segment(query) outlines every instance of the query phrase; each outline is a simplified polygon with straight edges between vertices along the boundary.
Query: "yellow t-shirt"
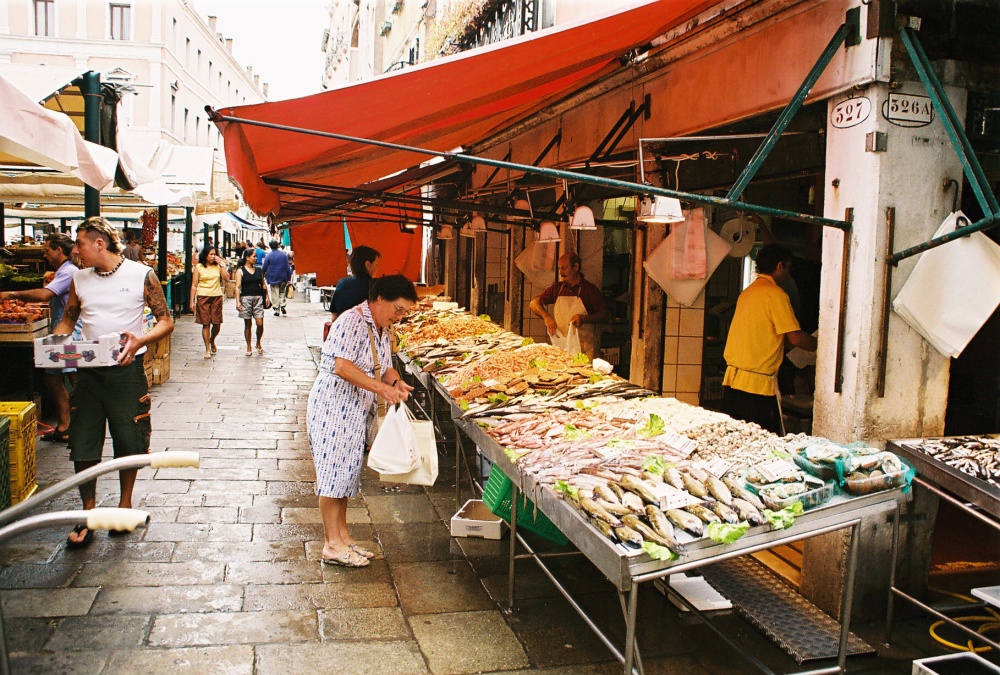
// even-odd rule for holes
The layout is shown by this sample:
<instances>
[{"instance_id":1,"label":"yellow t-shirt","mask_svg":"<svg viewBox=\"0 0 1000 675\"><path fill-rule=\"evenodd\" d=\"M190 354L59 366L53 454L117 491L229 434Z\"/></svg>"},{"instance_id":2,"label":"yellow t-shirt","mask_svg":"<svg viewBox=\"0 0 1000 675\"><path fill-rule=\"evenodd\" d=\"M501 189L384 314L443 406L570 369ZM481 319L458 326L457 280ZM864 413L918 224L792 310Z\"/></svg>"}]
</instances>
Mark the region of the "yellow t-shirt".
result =
<instances>
[{"instance_id":1,"label":"yellow t-shirt","mask_svg":"<svg viewBox=\"0 0 1000 675\"><path fill-rule=\"evenodd\" d=\"M197 296L213 297L222 296L224 293L221 284L221 267L218 265L213 265L205 266L199 263L197 269L199 277L199 281L197 291Z\"/></svg>"},{"instance_id":2,"label":"yellow t-shirt","mask_svg":"<svg viewBox=\"0 0 1000 675\"><path fill-rule=\"evenodd\" d=\"M784 334L800 330L788 296L769 275L761 275L740 294L729 332L724 354L728 366L722 384L745 392L769 396L775 394L772 377L777 371L784 357Z\"/></svg>"}]
</instances>

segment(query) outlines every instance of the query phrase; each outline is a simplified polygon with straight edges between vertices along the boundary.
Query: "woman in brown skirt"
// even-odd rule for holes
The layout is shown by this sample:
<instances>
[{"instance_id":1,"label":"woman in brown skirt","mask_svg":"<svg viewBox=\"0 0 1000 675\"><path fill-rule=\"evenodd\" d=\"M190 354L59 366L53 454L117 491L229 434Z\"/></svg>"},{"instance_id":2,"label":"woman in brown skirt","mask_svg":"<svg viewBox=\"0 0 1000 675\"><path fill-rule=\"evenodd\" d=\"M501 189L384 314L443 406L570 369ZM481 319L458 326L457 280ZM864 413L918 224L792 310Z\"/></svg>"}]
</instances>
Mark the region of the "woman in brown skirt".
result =
<instances>
[{"instance_id":1,"label":"woman in brown skirt","mask_svg":"<svg viewBox=\"0 0 1000 675\"><path fill-rule=\"evenodd\" d=\"M213 246L206 246L201 253L194 271L191 286L190 310L195 314L196 323L202 325L202 335L205 347L204 359L210 359L217 351L215 341L220 331L223 318L223 310L224 284L229 281L229 274Z\"/></svg>"}]
</instances>

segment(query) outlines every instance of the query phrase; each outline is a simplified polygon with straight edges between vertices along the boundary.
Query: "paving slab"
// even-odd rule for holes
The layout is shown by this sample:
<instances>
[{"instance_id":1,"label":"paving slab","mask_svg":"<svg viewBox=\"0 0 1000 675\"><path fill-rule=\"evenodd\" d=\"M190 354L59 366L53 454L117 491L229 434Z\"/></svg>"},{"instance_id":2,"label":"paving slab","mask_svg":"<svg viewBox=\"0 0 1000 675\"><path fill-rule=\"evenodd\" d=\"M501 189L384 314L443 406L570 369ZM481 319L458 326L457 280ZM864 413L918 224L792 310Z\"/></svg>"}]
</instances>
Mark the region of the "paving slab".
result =
<instances>
[{"instance_id":1,"label":"paving slab","mask_svg":"<svg viewBox=\"0 0 1000 675\"><path fill-rule=\"evenodd\" d=\"M226 541L235 542L250 541L253 533L252 525L246 524L220 523L202 522L204 523L152 523L148 526L144 536L144 541L170 541L174 542L189 541Z\"/></svg>"},{"instance_id":2,"label":"paving slab","mask_svg":"<svg viewBox=\"0 0 1000 675\"><path fill-rule=\"evenodd\" d=\"M340 608L319 611L320 634L322 641L340 641L355 640L366 641L411 639L412 635L408 624L401 610L397 607L375 607L371 608Z\"/></svg>"},{"instance_id":3,"label":"paving slab","mask_svg":"<svg viewBox=\"0 0 1000 675\"><path fill-rule=\"evenodd\" d=\"M10 660L11 669L13 673L58 673L62 675L96 675L102 671L108 659L108 652L100 652L88 651L86 652L72 652L12 653Z\"/></svg>"},{"instance_id":4,"label":"paving slab","mask_svg":"<svg viewBox=\"0 0 1000 675\"><path fill-rule=\"evenodd\" d=\"M530 667L531 663L514 634L507 625L499 611L487 611L421 615L409 617L410 626L432 672L456 674L477 673L494 670L507 670Z\"/></svg>"},{"instance_id":5,"label":"paving slab","mask_svg":"<svg viewBox=\"0 0 1000 675\"><path fill-rule=\"evenodd\" d=\"M257 523L268 524L276 524L281 522L281 509L275 506L243 506L238 509L238 522L253 524Z\"/></svg>"},{"instance_id":6,"label":"paving slab","mask_svg":"<svg viewBox=\"0 0 1000 675\"><path fill-rule=\"evenodd\" d=\"M351 568L335 565L322 564L323 581L327 583L393 583L392 575L385 560L377 560L373 559L368 566L360 568Z\"/></svg>"},{"instance_id":7,"label":"paving slab","mask_svg":"<svg viewBox=\"0 0 1000 675\"><path fill-rule=\"evenodd\" d=\"M39 564L16 563L7 566L0 570L0 589L47 588L57 588L69 586L78 575L84 566L77 563L61 563ZM97 585L84 583L76 585Z\"/></svg>"},{"instance_id":8,"label":"paving slab","mask_svg":"<svg viewBox=\"0 0 1000 675\"><path fill-rule=\"evenodd\" d=\"M354 581L350 583L321 583L247 586L242 611L327 609L352 608L395 607L398 603L395 587L389 582L366 582Z\"/></svg>"},{"instance_id":9,"label":"paving slab","mask_svg":"<svg viewBox=\"0 0 1000 675\"><path fill-rule=\"evenodd\" d=\"M6 639L8 651L12 653L26 653L35 652L41 649L51 636L58 622L48 618L37 618L21 617L8 619L4 618L4 632Z\"/></svg>"},{"instance_id":10,"label":"paving slab","mask_svg":"<svg viewBox=\"0 0 1000 675\"><path fill-rule=\"evenodd\" d=\"M431 523L386 524L378 526L379 538L383 545L387 559L396 562L413 562L443 560L463 557L459 546L454 544L448 528L441 522Z\"/></svg>"},{"instance_id":11,"label":"paving slab","mask_svg":"<svg viewBox=\"0 0 1000 675\"><path fill-rule=\"evenodd\" d=\"M227 524L233 524L237 522L239 514L239 508L234 506L222 507L213 507L202 506L198 507L179 507L176 520L177 523L199 524L212 523Z\"/></svg>"},{"instance_id":12,"label":"paving slab","mask_svg":"<svg viewBox=\"0 0 1000 675\"><path fill-rule=\"evenodd\" d=\"M231 562L227 565L226 582L233 584L297 584L318 582L322 581L323 575L318 565L312 561L300 560L259 562Z\"/></svg>"},{"instance_id":13,"label":"paving slab","mask_svg":"<svg viewBox=\"0 0 1000 675\"><path fill-rule=\"evenodd\" d=\"M287 560L298 560L302 558L304 547L301 541L292 540L284 541L220 542L208 542L190 541L177 543L173 556L173 561L197 561L226 563L235 562L257 562Z\"/></svg>"},{"instance_id":14,"label":"paving slab","mask_svg":"<svg viewBox=\"0 0 1000 675\"><path fill-rule=\"evenodd\" d=\"M129 615L127 616L79 616L67 617L60 622L45 647L46 651L60 652L100 650L107 650L123 648L138 648L146 638L152 618L147 615Z\"/></svg>"},{"instance_id":15,"label":"paving slab","mask_svg":"<svg viewBox=\"0 0 1000 675\"><path fill-rule=\"evenodd\" d=\"M118 588L106 587L101 589L96 598L90 611L91 615L114 614L168 613L173 614L203 612L226 612L239 611L243 603L244 587L237 585L211 585L207 586L189 585L183 586L133 587Z\"/></svg>"},{"instance_id":16,"label":"paving slab","mask_svg":"<svg viewBox=\"0 0 1000 675\"><path fill-rule=\"evenodd\" d=\"M366 501L372 522L376 524L402 524L418 522L427 523L441 522L441 519L428 498L422 494L396 494L388 495L366 495Z\"/></svg>"},{"instance_id":17,"label":"paving slab","mask_svg":"<svg viewBox=\"0 0 1000 675\"><path fill-rule=\"evenodd\" d=\"M150 646L171 647L208 646L212 645L307 642L319 639L316 611L285 610L281 611L210 613L200 614L165 614L156 617L148 638Z\"/></svg>"},{"instance_id":18,"label":"paving slab","mask_svg":"<svg viewBox=\"0 0 1000 675\"><path fill-rule=\"evenodd\" d=\"M28 589L7 590L0 595L0 606L4 618L82 616L89 612L99 589L94 587L90 588Z\"/></svg>"},{"instance_id":19,"label":"paving slab","mask_svg":"<svg viewBox=\"0 0 1000 675\"><path fill-rule=\"evenodd\" d=\"M116 587L164 586L179 585L201 585L222 583L226 567L222 564L195 560L188 562L156 563L135 562L116 560L107 560L98 563L86 564L74 582L74 586L85 587L101 585Z\"/></svg>"},{"instance_id":20,"label":"paving slab","mask_svg":"<svg viewBox=\"0 0 1000 675\"><path fill-rule=\"evenodd\" d=\"M429 673L415 641L410 641L368 642L329 642L314 644L288 645L266 645L257 647L257 668L259 673L306 673L317 672L317 664L336 664L335 671L338 675L417 675Z\"/></svg>"},{"instance_id":21,"label":"paving slab","mask_svg":"<svg viewBox=\"0 0 1000 675\"><path fill-rule=\"evenodd\" d=\"M133 675L138 672L147 675L168 675L189 673L193 675L252 675L254 671L254 651L252 646L226 646L214 647L117 651L113 652L101 675Z\"/></svg>"},{"instance_id":22,"label":"paving slab","mask_svg":"<svg viewBox=\"0 0 1000 675\"><path fill-rule=\"evenodd\" d=\"M399 593L401 604L408 614L440 613L493 608L494 604L467 561L463 559L445 561L389 564Z\"/></svg>"}]
</instances>

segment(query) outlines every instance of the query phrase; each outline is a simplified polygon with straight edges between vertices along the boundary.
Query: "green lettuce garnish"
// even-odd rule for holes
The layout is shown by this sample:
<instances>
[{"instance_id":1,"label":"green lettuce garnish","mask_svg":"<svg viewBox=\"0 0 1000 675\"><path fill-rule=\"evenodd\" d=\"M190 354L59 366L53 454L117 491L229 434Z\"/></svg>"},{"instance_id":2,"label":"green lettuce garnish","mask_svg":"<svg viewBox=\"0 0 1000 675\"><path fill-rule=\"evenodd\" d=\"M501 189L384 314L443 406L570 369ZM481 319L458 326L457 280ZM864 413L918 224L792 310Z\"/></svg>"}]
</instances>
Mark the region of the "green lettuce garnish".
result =
<instances>
[{"instance_id":1,"label":"green lettuce garnish","mask_svg":"<svg viewBox=\"0 0 1000 675\"><path fill-rule=\"evenodd\" d=\"M564 439L572 441L590 438L590 434L585 430L579 428L572 424L566 424L564 428Z\"/></svg>"},{"instance_id":2,"label":"green lettuce garnish","mask_svg":"<svg viewBox=\"0 0 1000 675\"><path fill-rule=\"evenodd\" d=\"M595 384L603 380L604 376L599 373L594 373L589 376L589 384Z\"/></svg>"},{"instance_id":3,"label":"green lettuce garnish","mask_svg":"<svg viewBox=\"0 0 1000 675\"><path fill-rule=\"evenodd\" d=\"M435 369L439 369L445 367L446 363L443 359L438 359L434 361L433 366Z\"/></svg>"},{"instance_id":4,"label":"green lettuce garnish","mask_svg":"<svg viewBox=\"0 0 1000 675\"><path fill-rule=\"evenodd\" d=\"M590 361L586 354L582 353L578 353L572 357L572 365L577 366L587 365Z\"/></svg>"},{"instance_id":5,"label":"green lettuce garnish","mask_svg":"<svg viewBox=\"0 0 1000 675\"><path fill-rule=\"evenodd\" d=\"M527 337L522 340L521 345L522 347L534 344L534 340L529 337Z\"/></svg>"},{"instance_id":6,"label":"green lettuce garnish","mask_svg":"<svg viewBox=\"0 0 1000 675\"><path fill-rule=\"evenodd\" d=\"M460 399L458 403L460 409L467 412L470 406L468 401L464 399Z\"/></svg>"},{"instance_id":7,"label":"green lettuce garnish","mask_svg":"<svg viewBox=\"0 0 1000 675\"><path fill-rule=\"evenodd\" d=\"M512 447L508 447L504 449L504 453L507 457L512 463L516 463L519 458L529 453L531 450L518 450Z\"/></svg>"},{"instance_id":8,"label":"green lettuce garnish","mask_svg":"<svg viewBox=\"0 0 1000 675\"><path fill-rule=\"evenodd\" d=\"M644 460L641 466L643 470L662 476L664 471L666 468L666 463L661 455L651 455Z\"/></svg>"},{"instance_id":9,"label":"green lettuce garnish","mask_svg":"<svg viewBox=\"0 0 1000 675\"><path fill-rule=\"evenodd\" d=\"M554 485L555 491L565 494L575 499L579 498L579 492L578 488L574 487L563 480L557 480Z\"/></svg>"},{"instance_id":10,"label":"green lettuce garnish","mask_svg":"<svg viewBox=\"0 0 1000 675\"><path fill-rule=\"evenodd\" d=\"M589 401L577 400L574 405L576 409L588 411L594 408L599 404L595 401Z\"/></svg>"},{"instance_id":11,"label":"green lettuce garnish","mask_svg":"<svg viewBox=\"0 0 1000 675\"><path fill-rule=\"evenodd\" d=\"M544 369L547 365L547 363L544 359L534 358L529 361L529 368L533 368Z\"/></svg>"},{"instance_id":12,"label":"green lettuce garnish","mask_svg":"<svg viewBox=\"0 0 1000 675\"><path fill-rule=\"evenodd\" d=\"M665 423L661 417L653 413L651 413L647 422L643 427L638 430L638 434L649 438L657 436L665 433L666 427Z\"/></svg>"},{"instance_id":13,"label":"green lettuce garnish","mask_svg":"<svg viewBox=\"0 0 1000 675\"><path fill-rule=\"evenodd\" d=\"M461 355L461 357L463 361L468 360L472 358L472 353L470 352L466 352Z\"/></svg>"},{"instance_id":14,"label":"green lettuce garnish","mask_svg":"<svg viewBox=\"0 0 1000 675\"><path fill-rule=\"evenodd\" d=\"M635 441L630 439L619 439L615 438L608 441L607 440L606 447L614 449L630 450L635 448Z\"/></svg>"},{"instance_id":15,"label":"green lettuce garnish","mask_svg":"<svg viewBox=\"0 0 1000 675\"><path fill-rule=\"evenodd\" d=\"M485 314L480 314L478 318L482 320L488 321L492 321L490 315L483 313Z\"/></svg>"},{"instance_id":16,"label":"green lettuce garnish","mask_svg":"<svg viewBox=\"0 0 1000 675\"><path fill-rule=\"evenodd\" d=\"M735 525L724 523L711 523L707 526L706 531L707 536L718 543L727 544L731 544L743 536L749 528L749 523L744 521Z\"/></svg>"},{"instance_id":17,"label":"green lettuce garnish","mask_svg":"<svg viewBox=\"0 0 1000 675\"><path fill-rule=\"evenodd\" d=\"M661 561L672 561L677 560L679 556L668 548L650 541L644 541L642 548L651 558Z\"/></svg>"},{"instance_id":18,"label":"green lettuce garnish","mask_svg":"<svg viewBox=\"0 0 1000 675\"><path fill-rule=\"evenodd\" d=\"M505 393L501 392L500 393L490 394L487 397L488 402L492 404L498 404L506 402L508 400L508 396Z\"/></svg>"},{"instance_id":19,"label":"green lettuce garnish","mask_svg":"<svg viewBox=\"0 0 1000 675\"><path fill-rule=\"evenodd\" d=\"M486 429L491 429L492 427L493 426L486 422L478 421L476 423L479 428Z\"/></svg>"},{"instance_id":20,"label":"green lettuce garnish","mask_svg":"<svg viewBox=\"0 0 1000 675\"><path fill-rule=\"evenodd\" d=\"M471 379L473 383L479 383L483 382L483 378L479 376L475 376Z\"/></svg>"},{"instance_id":21,"label":"green lettuce garnish","mask_svg":"<svg viewBox=\"0 0 1000 675\"><path fill-rule=\"evenodd\" d=\"M467 390L471 388L474 383L472 380L468 379L466 380L465 380L461 383L461 387L463 390Z\"/></svg>"},{"instance_id":22,"label":"green lettuce garnish","mask_svg":"<svg viewBox=\"0 0 1000 675\"><path fill-rule=\"evenodd\" d=\"M796 517L805 513L801 502L797 501L788 506L778 511L773 511L765 508L762 513L767 521L775 529L786 529L792 526Z\"/></svg>"}]
</instances>

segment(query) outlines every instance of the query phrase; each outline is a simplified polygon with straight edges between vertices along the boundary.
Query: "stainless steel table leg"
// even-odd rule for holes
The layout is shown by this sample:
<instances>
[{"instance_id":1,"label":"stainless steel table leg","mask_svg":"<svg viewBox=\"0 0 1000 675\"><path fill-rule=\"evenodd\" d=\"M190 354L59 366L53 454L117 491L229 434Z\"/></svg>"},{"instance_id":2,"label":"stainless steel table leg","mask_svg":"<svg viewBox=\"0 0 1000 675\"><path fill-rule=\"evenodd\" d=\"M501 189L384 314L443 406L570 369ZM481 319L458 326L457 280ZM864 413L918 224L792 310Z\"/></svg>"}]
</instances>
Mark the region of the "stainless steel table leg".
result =
<instances>
[{"instance_id":1,"label":"stainless steel table leg","mask_svg":"<svg viewBox=\"0 0 1000 675\"><path fill-rule=\"evenodd\" d=\"M517 533L516 527L517 525L518 505L520 493L518 486L512 483L511 490L511 506L510 529L509 559L508 582L508 607L511 612L515 607L515 572Z\"/></svg>"},{"instance_id":2,"label":"stainless steel table leg","mask_svg":"<svg viewBox=\"0 0 1000 675\"><path fill-rule=\"evenodd\" d=\"M633 664L635 653L635 640L637 613L637 608L638 590L639 584L633 581L629 592L628 609L626 617L625 653L624 670L624 675L631 675L633 668Z\"/></svg>"},{"instance_id":3,"label":"stainless steel table leg","mask_svg":"<svg viewBox=\"0 0 1000 675\"><path fill-rule=\"evenodd\" d=\"M456 512L462 507L461 498L461 460L462 454L461 433L456 424L455 429L455 472L456 491L455 495L456 503Z\"/></svg>"},{"instance_id":4,"label":"stainless steel table leg","mask_svg":"<svg viewBox=\"0 0 1000 675\"><path fill-rule=\"evenodd\" d=\"M889 586L886 615L885 638L886 644L891 644L892 640L892 632L895 594L892 592L895 587L896 571L898 560L899 531L900 523L900 506L897 501L893 514L893 522L891 552L891 558L889 574Z\"/></svg>"},{"instance_id":5,"label":"stainless steel table leg","mask_svg":"<svg viewBox=\"0 0 1000 675\"><path fill-rule=\"evenodd\" d=\"M851 529L851 540L844 583L845 587L841 610L841 630L838 657L838 665L841 672L845 672L852 610L855 587L855 581L861 520L855 522Z\"/></svg>"},{"instance_id":6,"label":"stainless steel table leg","mask_svg":"<svg viewBox=\"0 0 1000 675\"><path fill-rule=\"evenodd\" d=\"M636 638L634 646L635 660L636 668L640 675L644 675L645 671L642 662L639 646ZM627 623L628 617L628 610L625 595L622 591L618 591L617 593L623 614Z\"/></svg>"}]
</instances>

